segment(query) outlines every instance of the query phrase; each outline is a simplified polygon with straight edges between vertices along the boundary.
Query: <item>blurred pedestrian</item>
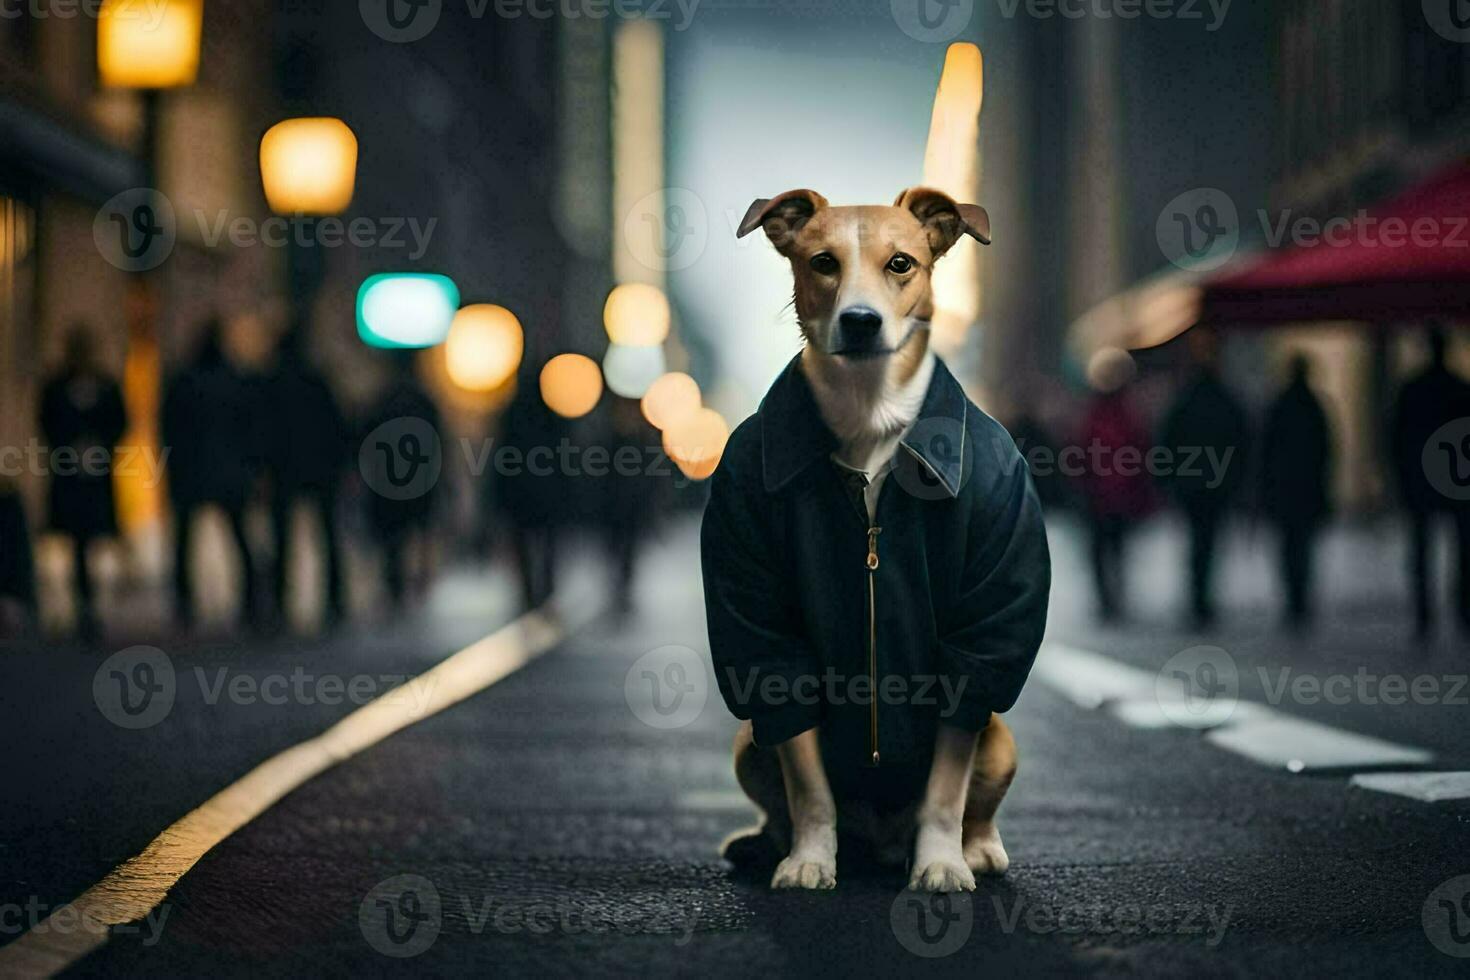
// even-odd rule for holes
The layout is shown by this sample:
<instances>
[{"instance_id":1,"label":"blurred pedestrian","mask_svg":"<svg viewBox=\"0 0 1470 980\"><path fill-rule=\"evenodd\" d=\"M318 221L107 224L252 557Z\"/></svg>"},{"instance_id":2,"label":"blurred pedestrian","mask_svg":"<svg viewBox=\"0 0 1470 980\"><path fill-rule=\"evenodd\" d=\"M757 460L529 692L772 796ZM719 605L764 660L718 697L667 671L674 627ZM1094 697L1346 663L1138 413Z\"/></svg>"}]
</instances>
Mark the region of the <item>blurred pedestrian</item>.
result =
<instances>
[{"instance_id":1,"label":"blurred pedestrian","mask_svg":"<svg viewBox=\"0 0 1470 980\"><path fill-rule=\"evenodd\" d=\"M1148 434L1133 406L1127 390L1136 369L1129 354L1116 349L1099 353L1089 366L1088 377L1095 392L1084 414L1079 441L1085 460L1079 484L1090 536L1090 554L1100 617L1105 621L1116 620L1126 608L1125 551L1128 535L1157 505L1156 492L1145 466L1149 445Z\"/></svg>"},{"instance_id":2,"label":"blurred pedestrian","mask_svg":"<svg viewBox=\"0 0 1470 980\"><path fill-rule=\"evenodd\" d=\"M371 442L359 456L370 491L366 507L367 524L383 553L385 589L394 605L400 607L411 597L424 593L431 575L434 521L443 459L441 415L436 405L415 375L415 350L392 351L392 377L368 413L362 443Z\"/></svg>"},{"instance_id":3,"label":"blurred pedestrian","mask_svg":"<svg viewBox=\"0 0 1470 980\"><path fill-rule=\"evenodd\" d=\"M1452 372L1447 364L1447 335L1437 324L1429 331L1430 364L1403 385L1392 413L1390 441L1401 500L1408 513L1410 532L1410 572L1416 628L1420 637L1428 635L1434 627L1434 589L1432 537L1438 516L1451 516L1455 527L1457 560L1456 608L1462 630L1470 635L1470 513L1464 503L1454 501L1440 492L1430 481L1424 467L1424 450L1437 429L1454 420L1470 417L1470 385Z\"/></svg>"},{"instance_id":4,"label":"blurred pedestrian","mask_svg":"<svg viewBox=\"0 0 1470 980\"><path fill-rule=\"evenodd\" d=\"M258 474L260 401L258 388L230 362L223 345L223 325L216 319L206 323L195 358L167 383L161 413L161 434L168 456L169 492L174 511L175 543L174 551L175 615L183 626L194 622L196 589L191 558L196 516L212 504L223 512L239 553L243 583L242 612L246 624L254 624L257 611L257 571L245 524L245 516Z\"/></svg>"},{"instance_id":5,"label":"blurred pedestrian","mask_svg":"<svg viewBox=\"0 0 1470 980\"><path fill-rule=\"evenodd\" d=\"M613 611L620 617L627 617L634 610L634 589L639 555L658 508L660 493L666 485L645 467L650 447L659 445L660 436L643 415L640 400L613 395L610 399L610 437L608 443L609 462L607 475L600 481L605 488L601 498L604 535L613 570Z\"/></svg>"},{"instance_id":6,"label":"blurred pedestrian","mask_svg":"<svg viewBox=\"0 0 1470 980\"><path fill-rule=\"evenodd\" d=\"M275 547L273 574L275 617L284 622L288 600L288 567L294 533L294 513L297 503L308 505L320 523L326 582L324 622L329 626L343 618L345 612L339 524L339 503L342 480L349 456L348 426L327 379L307 356L308 325L298 319L281 339L274 368L264 382L265 431L264 456L270 484L272 529Z\"/></svg>"},{"instance_id":7,"label":"blurred pedestrian","mask_svg":"<svg viewBox=\"0 0 1470 980\"><path fill-rule=\"evenodd\" d=\"M0 636L19 634L36 616L36 598L32 547L23 503L15 488L8 480L0 479Z\"/></svg>"},{"instance_id":8,"label":"blurred pedestrian","mask_svg":"<svg viewBox=\"0 0 1470 980\"><path fill-rule=\"evenodd\" d=\"M573 510L570 483L557 469L558 449L570 433L569 423L547 407L540 393L538 373L523 369L515 394L503 417L501 440L506 448L515 450L523 464L498 473L497 500L503 517L510 523L513 549L520 579L523 607L531 610L547 602L555 590L559 539L565 512ZM595 499L586 495L584 503Z\"/></svg>"},{"instance_id":9,"label":"blurred pedestrian","mask_svg":"<svg viewBox=\"0 0 1470 980\"><path fill-rule=\"evenodd\" d=\"M1023 399L1005 426L1023 457L1027 459L1031 471L1033 484L1044 510L1049 513L1070 506L1069 491L1065 478L1057 466L1058 447L1050 431L1038 416L1031 401Z\"/></svg>"},{"instance_id":10,"label":"blurred pedestrian","mask_svg":"<svg viewBox=\"0 0 1470 980\"><path fill-rule=\"evenodd\" d=\"M113 453L128 424L119 384L98 364L93 334L85 324L76 324L66 337L63 367L42 387L39 422L54 462L49 494L49 527L70 537L73 549L79 632L86 637L96 636L98 626L93 582L88 563L89 547L93 542L116 537L118 529L113 488Z\"/></svg>"},{"instance_id":11,"label":"blurred pedestrian","mask_svg":"<svg viewBox=\"0 0 1470 980\"><path fill-rule=\"evenodd\" d=\"M1195 628L1208 628L1216 618L1215 587L1216 553L1221 526L1243 481L1248 450L1249 428L1245 410L1220 378L1218 338L1209 329L1196 327L1187 338L1193 372L1166 416L1159 441L1174 463L1164 481L1187 519L1190 538L1189 574L1191 619Z\"/></svg>"},{"instance_id":12,"label":"blurred pedestrian","mask_svg":"<svg viewBox=\"0 0 1470 980\"><path fill-rule=\"evenodd\" d=\"M1262 436L1261 465L1262 510L1278 532L1280 573L1286 596L1286 622L1293 627L1303 627L1311 622L1315 545L1330 509L1328 492L1332 462L1331 432L1327 417L1310 384L1310 363L1303 354L1291 360L1289 381L1268 409Z\"/></svg>"}]
</instances>

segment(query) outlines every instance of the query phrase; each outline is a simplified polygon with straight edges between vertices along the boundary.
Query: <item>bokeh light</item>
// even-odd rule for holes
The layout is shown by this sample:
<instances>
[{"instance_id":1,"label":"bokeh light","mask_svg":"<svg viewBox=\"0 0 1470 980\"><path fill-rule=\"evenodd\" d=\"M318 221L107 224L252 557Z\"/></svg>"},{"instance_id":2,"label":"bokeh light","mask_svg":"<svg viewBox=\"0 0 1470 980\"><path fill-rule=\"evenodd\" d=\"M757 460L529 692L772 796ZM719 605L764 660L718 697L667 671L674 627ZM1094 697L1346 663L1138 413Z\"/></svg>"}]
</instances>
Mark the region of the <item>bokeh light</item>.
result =
<instances>
[{"instance_id":1,"label":"bokeh light","mask_svg":"<svg viewBox=\"0 0 1470 980\"><path fill-rule=\"evenodd\" d=\"M603 362L603 372L606 378L608 388L620 396L635 399L641 399L657 379L665 373L666 367L665 355L661 346L643 346L637 347L614 344L609 347Z\"/></svg>"},{"instance_id":2,"label":"bokeh light","mask_svg":"<svg viewBox=\"0 0 1470 980\"><path fill-rule=\"evenodd\" d=\"M642 283L627 283L615 287L609 294L604 307L604 324L612 344L630 347L649 347L661 344L667 339L670 327L670 309L665 293L655 286Z\"/></svg>"},{"instance_id":3,"label":"bokeh light","mask_svg":"<svg viewBox=\"0 0 1470 980\"><path fill-rule=\"evenodd\" d=\"M583 355L567 353L556 356L546 363L540 374L540 388L544 403L555 413L566 418L578 418L591 412L601 398L603 387L602 373L595 361Z\"/></svg>"},{"instance_id":4,"label":"bokeh light","mask_svg":"<svg viewBox=\"0 0 1470 980\"><path fill-rule=\"evenodd\" d=\"M265 195L272 210L279 214L330 215L342 213L350 205L355 187L358 146L354 132L340 119L326 117L289 119L278 123L266 132L260 143L260 168Z\"/></svg>"},{"instance_id":5,"label":"bokeh light","mask_svg":"<svg viewBox=\"0 0 1470 980\"><path fill-rule=\"evenodd\" d=\"M140 89L162 89L193 85L198 74L203 20L203 0L151 0L143 4L136 0L106 0L98 13L97 32L97 62L99 78L104 86Z\"/></svg>"},{"instance_id":6,"label":"bokeh light","mask_svg":"<svg viewBox=\"0 0 1470 980\"><path fill-rule=\"evenodd\" d=\"M663 437L664 450L685 476L695 480L707 479L717 469L730 433L728 425L723 417L713 409L701 408L682 419L665 431Z\"/></svg>"},{"instance_id":7,"label":"bokeh light","mask_svg":"<svg viewBox=\"0 0 1470 980\"><path fill-rule=\"evenodd\" d=\"M1109 346L1099 350L1090 358L1085 371L1088 383L1095 390L1102 393L1111 393L1120 389L1131 382L1136 377L1137 371L1135 360L1128 352L1117 347Z\"/></svg>"},{"instance_id":8,"label":"bokeh light","mask_svg":"<svg viewBox=\"0 0 1470 980\"><path fill-rule=\"evenodd\" d=\"M641 405L644 416L651 425L660 430L665 430L699 409L702 404L702 393L696 381L688 375L680 372L669 372L658 378L649 388L643 397Z\"/></svg>"},{"instance_id":9,"label":"bokeh light","mask_svg":"<svg viewBox=\"0 0 1470 980\"><path fill-rule=\"evenodd\" d=\"M519 367L524 347L523 329L515 315L506 308L491 304L477 304L464 307L454 316L445 345L446 367L450 379L461 388L475 392L489 392L502 385Z\"/></svg>"},{"instance_id":10,"label":"bokeh light","mask_svg":"<svg viewBox=\"0 0 1470 980\"><path fill-rule=\"evenodd\" d=\"M460 295L457 286L447 276L425 273L390 273L371 276L360 287L357 300L357 318L359 337L369 346L392 349L430 347L445 340L459 305Z\"/></svg>"}]
</instances>

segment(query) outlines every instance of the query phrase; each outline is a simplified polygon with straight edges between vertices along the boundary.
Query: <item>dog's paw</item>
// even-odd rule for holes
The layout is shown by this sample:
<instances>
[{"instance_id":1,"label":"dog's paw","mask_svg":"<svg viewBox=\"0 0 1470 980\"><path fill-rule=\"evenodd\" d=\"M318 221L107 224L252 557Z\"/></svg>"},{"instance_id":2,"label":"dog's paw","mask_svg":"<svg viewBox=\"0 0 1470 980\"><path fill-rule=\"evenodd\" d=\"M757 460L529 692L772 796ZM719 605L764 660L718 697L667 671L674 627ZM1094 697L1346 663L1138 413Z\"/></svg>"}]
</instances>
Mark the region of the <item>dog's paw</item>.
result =
<instances>
[{"instance_id":1,"label":"dog's paw","mask_svg":"<svg viewBox=\"0 0 1470 980\"><path fill-rule=\"evenodd\" d=\"M943 861L936 861L922 867L917 866L909 881L909 889L916 891L946 893L975 890L976 884L973 874L965 866Z\"/></svg>"},{"instance_id":2,"label":"dog's paw","mask_svg":"<svg viewBox=\"0 0 1470 980\"><path fill-rule=\"evenodd\" d=\"M771 889L833 889L836 884L836 862L823 859L813 860L805 856L792 855L782 860L776 869L771 882Z\"/></svg>"},{"instance_id":3,"label":"dog's paw","mask_svg":"<svg viewBox=\"0 0 1470 980\"><path fill-rule=\"evenodd\" d=\"M1009 868L1009 859L998 832L992 825L987 832L965 837L964 856L969 869L976 874L1002 874Z\"/></svg>"}]
</instances>

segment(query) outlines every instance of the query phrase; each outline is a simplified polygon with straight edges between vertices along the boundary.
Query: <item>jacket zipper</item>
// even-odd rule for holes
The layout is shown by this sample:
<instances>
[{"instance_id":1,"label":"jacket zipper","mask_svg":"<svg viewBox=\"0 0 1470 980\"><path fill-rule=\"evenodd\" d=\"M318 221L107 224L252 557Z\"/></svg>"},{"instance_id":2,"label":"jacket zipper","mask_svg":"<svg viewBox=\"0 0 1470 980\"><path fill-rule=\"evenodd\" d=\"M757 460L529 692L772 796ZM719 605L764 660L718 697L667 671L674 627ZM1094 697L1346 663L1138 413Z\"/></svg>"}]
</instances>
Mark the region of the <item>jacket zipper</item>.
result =
<instances>
[{"instance_id":1,"label":"jacket zipper","mask_svg":"<svg viewBox=\"0 0 1470 980\"><path fill-rule=\"evenodd\" d=\"M870 682L869 728L871 765L875 767L880 764L878 733L878 676L876 622L876 571L880 565L877 549L877 538L882 529L877 526L870 526L867 530L867 554L865 563L868 573L868 630L869 636L868 663Z\"/></svg>"}]
</instances>

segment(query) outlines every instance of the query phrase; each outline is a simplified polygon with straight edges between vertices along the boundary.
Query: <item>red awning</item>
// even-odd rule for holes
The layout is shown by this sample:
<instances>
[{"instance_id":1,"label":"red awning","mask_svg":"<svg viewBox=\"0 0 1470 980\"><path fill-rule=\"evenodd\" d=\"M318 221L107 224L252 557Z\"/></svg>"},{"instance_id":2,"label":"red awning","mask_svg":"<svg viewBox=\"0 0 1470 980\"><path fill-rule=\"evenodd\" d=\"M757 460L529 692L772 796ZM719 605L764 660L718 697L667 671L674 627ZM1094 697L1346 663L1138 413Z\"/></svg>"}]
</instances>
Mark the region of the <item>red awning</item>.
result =
<instances>
[{"instance_id":1,"label":"red awning","mask_svg":"<svg viewBox=\"0 0 1470 980\"><path fill-rule=\"evenodd\" d=\"M1200 283L1202 294L1201 322L1255 324L1328 320L1387 321L1420 319L1432 316L1470 316L1470 163L1459 163L1376 207L1322 224L1322 234L1313 240L1270 249L1242 265L1234 264Z\"/></svg>"}]
</instances>

